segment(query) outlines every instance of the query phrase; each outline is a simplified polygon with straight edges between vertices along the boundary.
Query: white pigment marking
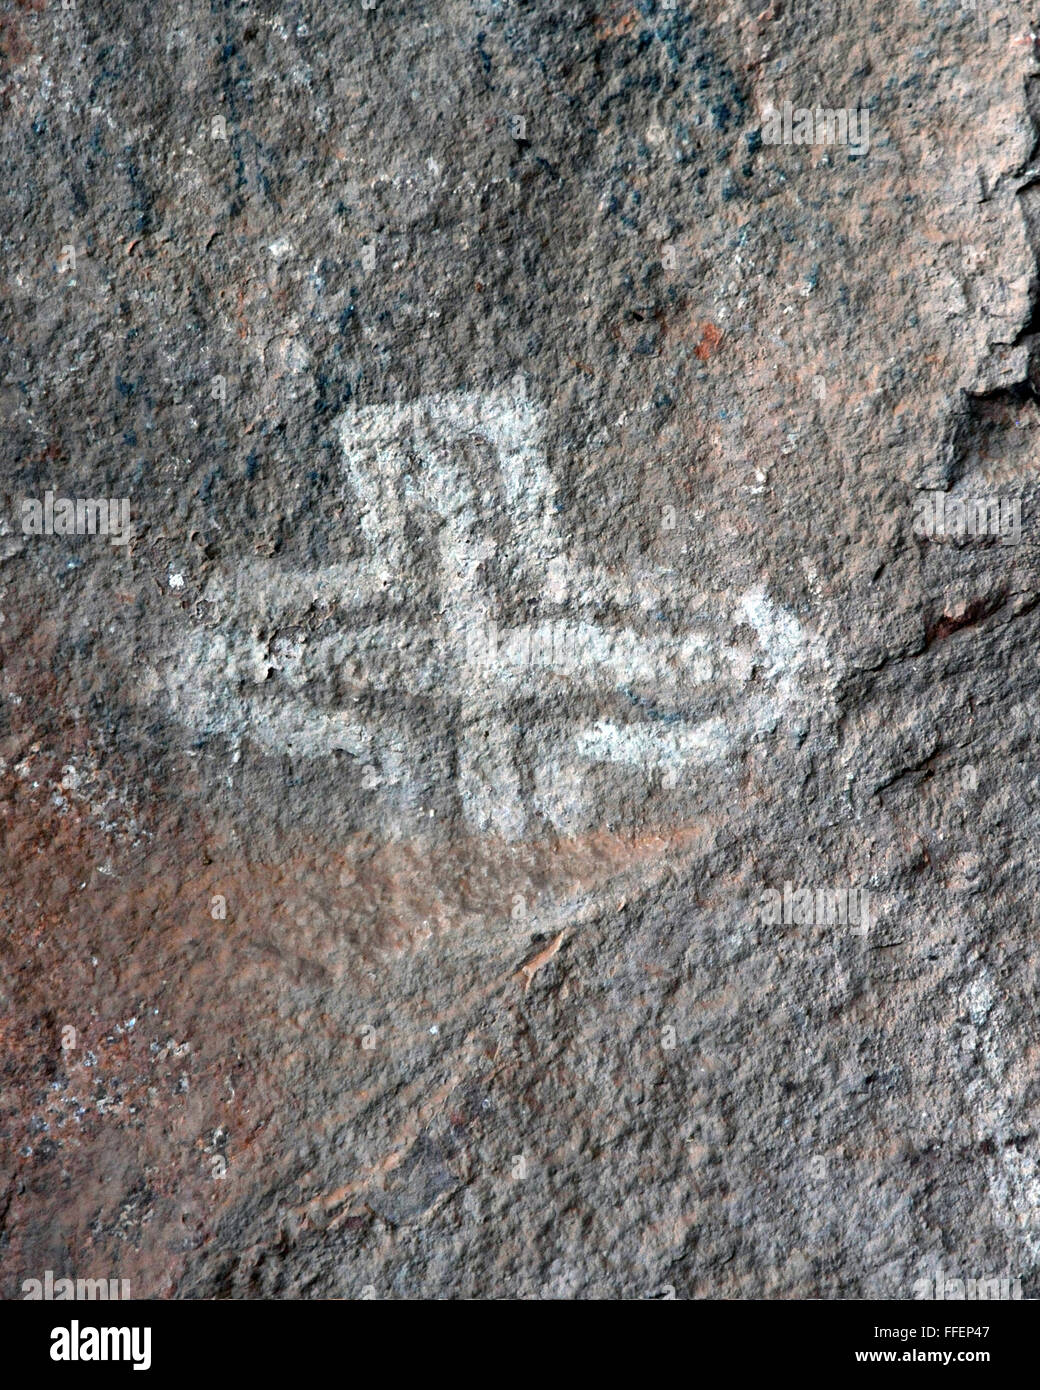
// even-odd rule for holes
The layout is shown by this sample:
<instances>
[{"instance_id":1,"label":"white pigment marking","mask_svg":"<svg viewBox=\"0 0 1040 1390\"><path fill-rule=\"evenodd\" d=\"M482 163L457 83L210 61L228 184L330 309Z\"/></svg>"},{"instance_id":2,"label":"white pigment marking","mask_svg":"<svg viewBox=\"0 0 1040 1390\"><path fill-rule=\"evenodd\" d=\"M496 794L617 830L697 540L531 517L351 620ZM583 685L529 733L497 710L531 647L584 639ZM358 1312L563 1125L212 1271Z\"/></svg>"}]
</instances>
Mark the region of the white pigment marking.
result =
<instances>
[{"instance_id":1,"label":"white pigment marking","mask_svg":"<svg viewBox=\"0 0 1040 1390\"><path fill-rule=\"evenodd\" d=\"M596 819L581 768L600 764L676 774L732 758L749 739L771 732L800 697L799 676L820 655L799 624L759 586L740 597L733 622L752 626L766 660L763 680L751 695L744 688L759 658L752 647L724 641L718 627L667 633L647 631L661 598L676 582L668 572L613 575L572 555L559 529L555 484L543 458L544 409L521 393L431 395L406 405L378 405L348 411L338 423L346 476L356 497L365 555L357 561L292 572L253 558L212 576L204 595L216 612L216 625L191 631L170 666L167 687L176 716L199 732L255 741L269 751L316 759L342 751L371 769L367 788L378 791L396 816L419 814L430 785L428 738L409 711L421 700L428 735L431 706L456 750L456 783L464 818L472 830L518 839L536 812L562 831L584 829ZM488 577L498 562L511 580L537 595L538 612L515 626L499 620L512 598ZM624 720L571 712L570 704L591 698L625 701L634 714ZM336 622L320 635L281 634L310 613ZM608 604L631 614L640 626L612 626L591 616ZM415 616L415 596L433 573L438 606ZM691 717L690 707L722 698L726 712ZM374 692L384 697L379 714L359 707ZM415 522L423 523L426 549L413 543ZM505 545L495 542L508 522Z\"/></svg>"}]
</instances>

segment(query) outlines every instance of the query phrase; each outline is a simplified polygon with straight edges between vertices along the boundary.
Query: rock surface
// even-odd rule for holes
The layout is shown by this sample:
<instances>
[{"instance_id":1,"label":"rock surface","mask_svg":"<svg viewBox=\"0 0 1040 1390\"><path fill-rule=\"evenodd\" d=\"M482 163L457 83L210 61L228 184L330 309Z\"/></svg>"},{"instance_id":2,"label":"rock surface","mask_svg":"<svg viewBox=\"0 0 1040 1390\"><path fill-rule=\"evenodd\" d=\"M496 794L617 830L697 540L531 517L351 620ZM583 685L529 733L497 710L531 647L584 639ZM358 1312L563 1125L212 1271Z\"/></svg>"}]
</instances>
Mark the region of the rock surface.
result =
<instances>
[{"instance_id":1,"label":"rock surface","mask_svg":"<svg viewBox=\"0 0 1040 1390\"><path fill-rule=\"evenodd\" d=\"M134 1297L912 1298L933 1277L1005 1277L1040 1296L1036 680L1040 617L1036 399L1037 47L1025 8L982 1L692 0L293 4L8 0L0 13L0 149L4 166L0 514L0 783L2 798L0 1294L54 1274L129 1279ZM25 533L25 502L129 498L130 537ZM869 114L869 145L763 142L783 104ZM919 504L996 499L1017 530L921 535ZM843 894L846 921L827 920L814 890Z\"/></svg>"}]
</instances>

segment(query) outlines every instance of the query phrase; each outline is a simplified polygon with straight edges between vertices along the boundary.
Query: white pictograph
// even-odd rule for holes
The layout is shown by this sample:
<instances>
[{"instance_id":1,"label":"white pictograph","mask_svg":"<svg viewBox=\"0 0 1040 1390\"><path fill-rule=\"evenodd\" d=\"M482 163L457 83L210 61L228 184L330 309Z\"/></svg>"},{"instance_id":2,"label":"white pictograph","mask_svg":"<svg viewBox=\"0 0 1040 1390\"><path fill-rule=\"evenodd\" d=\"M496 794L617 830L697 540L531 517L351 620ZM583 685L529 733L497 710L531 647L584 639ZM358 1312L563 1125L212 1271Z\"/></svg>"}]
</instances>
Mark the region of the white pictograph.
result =
<instances>
[{"instance_id":1,"label":"white pictograph","mask_svg":"<svg viewBox=\"0 0 1040 1390\"><path fill-rule=\"evenodd\" d=\"M395 825L424 816L431 788L450 779L469 828L515 840L539 820L564 833L587 829L601 815L589 773L613 769L677 785L691 770L732 758L753 738L770 733L801 698L800 679L821 655L796 620L758 587L726 603L701 603L696 622L680 633L658 617L665 597L690 587L683 576L649 567L627 575L590 565L570 553L561 530L556 488L543 456L544 410L520 390L428 396L412 403L351 409L338 423L346 474L358 511L365 555L357 561L302 572L252 558L214 576L205 590L215 621L188 634L171 664L166 682L175 712L191 729L306 759L347 754L364 769L363 783Z\"/></svg>"}]
</instances>

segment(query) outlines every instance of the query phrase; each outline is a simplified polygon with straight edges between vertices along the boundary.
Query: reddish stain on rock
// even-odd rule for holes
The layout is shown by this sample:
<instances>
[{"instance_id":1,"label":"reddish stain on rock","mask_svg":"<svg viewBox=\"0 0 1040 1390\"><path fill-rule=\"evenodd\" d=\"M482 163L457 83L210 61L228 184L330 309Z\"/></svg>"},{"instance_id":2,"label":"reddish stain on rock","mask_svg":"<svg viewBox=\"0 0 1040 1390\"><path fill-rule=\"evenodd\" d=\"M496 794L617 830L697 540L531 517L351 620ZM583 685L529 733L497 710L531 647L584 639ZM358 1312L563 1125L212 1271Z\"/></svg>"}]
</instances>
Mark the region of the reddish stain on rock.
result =
<instances>
[{"instance_id":1,"label":"reddish stain on rock","mask_svg":"<svg viewBox=\"0 0 1040 1390\"><path fill-rule=\"evenodd\" d=\"M694 349L695 356L700 360L708 360L714 353L722 340L722 333L715 324L706 321L701 327L701 337Z\"/></svg>"}]
</instances>

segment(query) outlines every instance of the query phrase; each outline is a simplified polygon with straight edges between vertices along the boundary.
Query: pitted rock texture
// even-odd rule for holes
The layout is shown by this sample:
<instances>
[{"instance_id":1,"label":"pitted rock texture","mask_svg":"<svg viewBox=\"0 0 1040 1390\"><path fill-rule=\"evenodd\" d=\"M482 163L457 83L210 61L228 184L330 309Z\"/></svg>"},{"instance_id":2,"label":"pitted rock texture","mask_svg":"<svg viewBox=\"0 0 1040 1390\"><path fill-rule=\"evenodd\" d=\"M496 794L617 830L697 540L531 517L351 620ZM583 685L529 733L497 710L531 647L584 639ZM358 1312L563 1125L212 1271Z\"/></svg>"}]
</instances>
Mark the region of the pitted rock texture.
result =
<instances>
[{"instance_id":1,"label":"pitted rock texture","mask_svg":"<svg viewBox=\"0 0 1040 1390\"><path fill-rule=\"evenodd\" d=\"M855 5L807 0L374 4L5 0L0 15L1 238L0 779L2 794L0 1293L45 1274L128 1279L134 1297L623 1298L912 1298L929 1277L1005 1277L1040 1294L1036 679L1040 631L1037 45L1025 7L949 0ZM132 537L25 533L24 502L130 498ZM867 111L869 147L763 142L769 112L783 106ZM922 535L914 522L922 496L1016 501L1020 535ZM771 920L762 902L785 889L867 893L870 921Z\"/></svg>"}]
</instances>

